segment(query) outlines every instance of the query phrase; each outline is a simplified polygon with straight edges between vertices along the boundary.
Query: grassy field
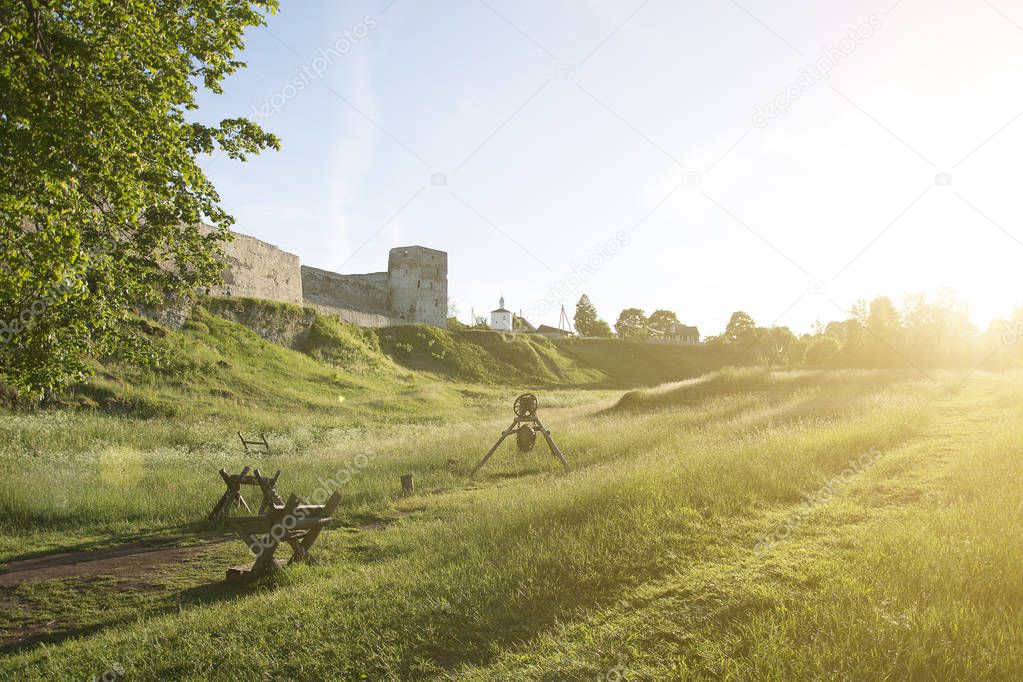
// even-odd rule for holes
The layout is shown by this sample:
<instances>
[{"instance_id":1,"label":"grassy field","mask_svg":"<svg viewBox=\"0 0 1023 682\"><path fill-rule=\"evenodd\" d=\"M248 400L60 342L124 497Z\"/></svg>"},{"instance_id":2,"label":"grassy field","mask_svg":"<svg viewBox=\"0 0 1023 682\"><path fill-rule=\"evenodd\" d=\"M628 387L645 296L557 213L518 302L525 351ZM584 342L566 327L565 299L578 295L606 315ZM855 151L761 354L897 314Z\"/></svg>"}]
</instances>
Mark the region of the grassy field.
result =
<instances>
[{"instance_id":1,"label":"grassy field","mask_svg":"<svg viewBox=\"0 0 1023 682\"><path fill-rule=\"evenodd\" d=\"M196 373L159 377L110 370L89 394L100 400L102 390L153 410L147 417L71 409L0 416L0 561L10 565L54 551L102 551L143 540L172 545L181 559L91 575L40 575L0 589L0 678L87 679L122 669L129 679L950 679L1012 679L1023 667L1023 462L1023 374L808 371L727 370L662 387L630 391L550 387L541 391L542 415L573 467L566 475L542 447L522 456L509 444L475 477L471 469L507 424L517 387L457 383L386 363L344 376L323 361L268 343L211 317L185 337ZM254 587L224 585L224 569L247 560L249 550L202 520L223 489L215 470L246 465L283 470L280 489L313 497L339 487L346 529L325 533L315 548L319 564L293 567ZM245 456L233 431L271 429L272 454ZM403 497L397 479L406 471L416 475L416 495ZM209 371L234 398L209 395ZM296 378L282 386L279 371Z\"/></svg>"}]
</instances>

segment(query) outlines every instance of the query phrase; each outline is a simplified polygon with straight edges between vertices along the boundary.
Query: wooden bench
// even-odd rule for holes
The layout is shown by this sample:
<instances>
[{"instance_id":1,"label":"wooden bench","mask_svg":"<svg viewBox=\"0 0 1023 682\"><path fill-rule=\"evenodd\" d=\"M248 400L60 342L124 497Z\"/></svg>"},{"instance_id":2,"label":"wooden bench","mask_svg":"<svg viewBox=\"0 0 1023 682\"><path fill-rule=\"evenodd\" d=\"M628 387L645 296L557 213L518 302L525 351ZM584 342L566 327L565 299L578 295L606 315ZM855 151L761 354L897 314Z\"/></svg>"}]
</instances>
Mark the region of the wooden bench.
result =
<instances>
[{"instance_id":1,"label":"wooden bench","mask_svg":"<svg viewBox=\"0 0 1023 682\"><path fill-rule=\"evenodd\" d=\"M269 575L286 564L273 557L277 549L283 542L290 546L292 554L286 565L299 562L313 563L309 552L323 529L337 527L343 524L331 517L341 501L340 493L335 491L324 505L301 504L298 497L293 493L283 505L271 507L259 515L232 517L228 519L229 526L250 549L256 557L253 563L227 569L227 580L231 582L249 582Z\"/></svg>"},{"instance_id":2,"label":"wooden bench","mask_svg":"<svg viewBox=\"0 0 1023 682\"><path fill-rule=\"evenodd\" d=\"M242 494L241 486L245 485L258 487L262 495L262 499L257 514L263 514L272 507L280 507L284 505L284 501L276 489L276 485L281 473L278 469L272 477L264 477L257 467L250 475L250 467L245 467L240 474L230 474L220 468L219 473L227 486L227 490L216 504L209 516L209 520L215 522L222 521L228 517L232 507L243 507L250 515L253 511Z\"/></svg>"}]
</instances>

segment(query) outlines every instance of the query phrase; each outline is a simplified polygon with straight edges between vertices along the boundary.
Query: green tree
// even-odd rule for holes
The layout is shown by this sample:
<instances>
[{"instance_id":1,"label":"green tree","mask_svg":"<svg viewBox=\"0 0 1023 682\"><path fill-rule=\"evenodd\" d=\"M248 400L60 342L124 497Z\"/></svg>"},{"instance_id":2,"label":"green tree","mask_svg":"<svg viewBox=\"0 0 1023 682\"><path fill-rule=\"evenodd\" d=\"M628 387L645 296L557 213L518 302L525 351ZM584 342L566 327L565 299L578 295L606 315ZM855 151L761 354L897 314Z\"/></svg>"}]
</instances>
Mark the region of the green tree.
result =
<instances>
[{"instance_id":1,"label":"green tree","mask_svg":"<svg viewBox=\"0 0 1023 682\"><path fill-rule=\"evenodd\" d=\"M613 334L611 327L606 321L598 319L594 324L590 330L589 336L600 338L611 338Z\"/></svg>"},{"instance_id":2,"label":"green tree","mask_svg":"<svg viewBox=\"0 0 1023 682\"><path fill-rule=\"evenodd\" d=\"M615 331L620 338L645 338L648 332L646 328L648 323L647 318L642 310L638 308L627 308L621 312L615 325Z\"/></svg>"},{"instance_id":3,"label":"green tree","mask_svg":"<svg viewBox=\"0 0 1023 682\"><path fill-rule=\"evenodd\" d=\"M732 343L738 343L747 342L749 335L756 327L754 320L750 315L742 311L736 311L731 316L723 335L725 341Z\"/></svg>"},{"instance_id":4,"label":"green tree","mask_svg":"<svg viewBox=\"0 0 1023 682\"><path fill-rule=\"evenodd\" d=\"M583 294L577 303L574 315L574 321L575 331L579 334L585 336L594 336L594 326L598 321L596 309L586 294Z\"/></svg>"},{"instance_id":5,"label":"green tree","mask_svg":"<svg viewBox=\"0 0 1023 682\"><path fill-rule=\"evenodd\" d=\"M809 344L805 353L804 360L807 364L816 365L826 363L836 357L841 348L840 342L836 339L830 336L825 335L814 338Z\"/></svg>"},{"instance_id":6,"label":"green tree","mask_svg":"<svg viewBox=\"0 0 1023 682\"><path fill-rule=\"evenodd\" d=\"M675 312L667 310L661 309L655 311L649 316L648 325L651 330L661 335L668 333L674 325L681 324Z\"/></svg>"},{"instance_id":7,"label":"green tree","mask_svg":"<svg viewBox=\"0 0 1023 682\"><path fill-rule=\"evenodd\" d=\"M86 374L88 356L114 353L139 361L151 357L152 346L130 321L136 306L160 305L170 296L184 296L219 278L219 244L229 237L230 216L219 206L219 196L201 169L197 157L217 153L239 161L266 148L279 148L278 140L245 118L228 118L213 126L191 120L199 88L219 93L221 80L244 65L235 58L247 27L260 25L277 7L277 0L199 0L187 3L157 0L51 2L27 0L0 2L0 325L0 374L23 394L56 391ZM212 222L213 230L201 229L201 220Z\"/></svg>"}]
</instances>

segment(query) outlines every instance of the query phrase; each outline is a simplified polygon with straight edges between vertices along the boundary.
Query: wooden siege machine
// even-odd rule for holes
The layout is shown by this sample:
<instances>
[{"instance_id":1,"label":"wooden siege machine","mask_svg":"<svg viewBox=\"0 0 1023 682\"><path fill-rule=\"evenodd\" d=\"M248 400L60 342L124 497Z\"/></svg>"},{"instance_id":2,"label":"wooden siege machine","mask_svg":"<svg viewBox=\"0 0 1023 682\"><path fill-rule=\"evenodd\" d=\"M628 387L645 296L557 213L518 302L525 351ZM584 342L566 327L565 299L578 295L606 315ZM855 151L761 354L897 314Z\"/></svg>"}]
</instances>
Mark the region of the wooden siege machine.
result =
<instances>
[{"instance_id":1,"label":"wooden siege machine","mask_svg":"<svg viewBox=\"0 0 1023 682\"><path fill-rule=\"evenodd\" d=\"M473 474L483 467L504 441L508 437L515 433L518 449L524 453L531 451L535 445L537 432L543 435L552 453L560 462L564 469L568 471L568 462L552 438L550 430L546 428L537 415L538 405L538 398L532 394L523 394L516 399L513 407L514 417L510 426L502 432L500 438L474 469Z\"/></svg>"},{"instance_id":2,"label":"wooden siege machine","mask_svg":"<svg viewBox=\"0 0 1023 682\"><path fill-rule=\"evenodd\" d=\"M275 559L274 555L281 544L286 544L293 550L287 565L298 562L311 563L310 550L323 529L337 527L343 524L332 518L342 498L337 490L324 504L301 504L299 498L292 493L285 503L276 488L280 470L270 477L263 476L259 470L246 467L238 474L229 474L223 468L218 472L228 487L208 517L212 521L225 523L249 548L255 557L254 563L227 569L227 580L233 582L248 582L267 576L286 564L283 560ZM262 501L255 515L241 492L242 486L255 486L262 492ZM230 516L232 507L245 509L247 516Z\"/></svg>"}]
</instances>

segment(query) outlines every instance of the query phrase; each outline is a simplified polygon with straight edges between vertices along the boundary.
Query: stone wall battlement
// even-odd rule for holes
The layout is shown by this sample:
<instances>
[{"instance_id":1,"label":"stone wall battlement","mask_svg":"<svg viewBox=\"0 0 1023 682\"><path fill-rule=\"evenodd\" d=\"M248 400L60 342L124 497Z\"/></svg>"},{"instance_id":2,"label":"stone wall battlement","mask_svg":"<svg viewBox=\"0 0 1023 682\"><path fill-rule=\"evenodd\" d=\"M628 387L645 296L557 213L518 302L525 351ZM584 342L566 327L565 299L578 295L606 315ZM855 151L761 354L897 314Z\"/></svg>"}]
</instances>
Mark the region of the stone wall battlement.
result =
<instances>
[{"instance_id":1,"label":"stone wall battlement","mask_svg":"<svg viewBox=\"0 0 1023 682\"><path fill-rule=\"evenodd\" d=\"M390 250L387 271L364 274L341 274L301 264L298 256L284 251L269 243L237 233L234 240L223 245L224 255L223 285L212 289L214 294L252 297L310 306L364 326L384 326L417 323L445 326L447 315L447 252L419 246L398 247Z\"/></svg>"}]
</instances>

